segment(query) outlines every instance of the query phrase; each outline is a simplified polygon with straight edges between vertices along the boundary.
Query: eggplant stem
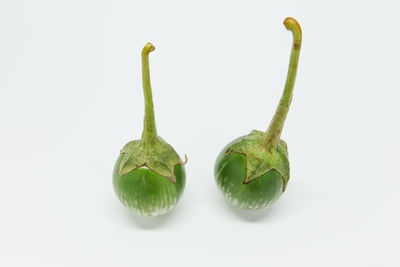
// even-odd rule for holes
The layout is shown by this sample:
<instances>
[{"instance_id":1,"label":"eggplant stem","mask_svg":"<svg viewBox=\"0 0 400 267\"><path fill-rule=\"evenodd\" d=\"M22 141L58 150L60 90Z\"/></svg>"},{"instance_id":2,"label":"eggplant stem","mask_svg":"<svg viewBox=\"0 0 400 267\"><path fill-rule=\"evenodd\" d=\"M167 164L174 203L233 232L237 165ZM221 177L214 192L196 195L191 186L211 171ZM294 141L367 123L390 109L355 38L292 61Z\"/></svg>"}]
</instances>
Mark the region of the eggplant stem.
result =
<instances>
[{"instance_id":1,"label":"eggplant stem","mask_svg":"<svg viewBox=\"0 0 400 267\"><path fill-rule=\"evenodd\" d=\"M292 98L293 92L296 76L302 40L302 32L301 28L299 24L294 18L289 17L284 20L284 24L287 30L291 31L293 36L293 43L291 51L290 59L286 81L283 94L280 101L273 118L264 136L265 147L269 150L274 149L275 151L279 143L282 131Z\"/></svg>"},{"instance_id":2,"label":"eggplant stem","mask_svg":"<svg viewBox=\"0 0 400 267\"><path fill-rule=\"evenodd\" d=\"M144 47L141 54L142 60L142 80L144 96L145 104L145 108L144 127L142 135L142 139L144 142L145 146L151 144L157 135L156 127L155 122L154 109L152 96L152 92L150 80L149 59L149 53L155 50L155 48L149 41Z\"/></svg>"}]
</instances>

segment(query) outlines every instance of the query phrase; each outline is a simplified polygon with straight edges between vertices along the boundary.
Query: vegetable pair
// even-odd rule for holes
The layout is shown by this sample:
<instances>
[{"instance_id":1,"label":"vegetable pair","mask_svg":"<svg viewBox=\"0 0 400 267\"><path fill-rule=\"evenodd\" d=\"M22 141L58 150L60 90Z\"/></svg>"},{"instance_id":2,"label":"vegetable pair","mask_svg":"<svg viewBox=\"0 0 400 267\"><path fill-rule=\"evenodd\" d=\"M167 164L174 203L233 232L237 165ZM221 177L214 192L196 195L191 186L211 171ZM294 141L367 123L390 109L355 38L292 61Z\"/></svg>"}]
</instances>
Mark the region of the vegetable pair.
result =
<instances>
[{"instance_id":1,"label":"vegetable pair","mask_svg":"<svg viewBox=\"0 0 400 267\"><path fill-rule=\"evenodd\" d=\"M221 152L217 158L214 171L217 184L227 200L233 205L248 209L262 209L278 199L285 190L289 179L289 166L287 145L280 137L292 98L293 91L302 39L302 34L300 26L296 20L290 17L285 19L284 25L293 35L293 42L287 78L283 94L275 114L266 133L254 129L250 134L238 138L227 145ZM149 53L156 48L148 42L142 50L142 75L145 103L145 109L144 128L141 140L131 141L124 146L116 162L113 174L113 181L115 192L123 204L139 215L152 216L164 214L173 208L177 203L182 195L186 179L184 165L188 158L183 162L173 148L157 135L156 130L149 73Z\"/></svg>"}]
</instances>

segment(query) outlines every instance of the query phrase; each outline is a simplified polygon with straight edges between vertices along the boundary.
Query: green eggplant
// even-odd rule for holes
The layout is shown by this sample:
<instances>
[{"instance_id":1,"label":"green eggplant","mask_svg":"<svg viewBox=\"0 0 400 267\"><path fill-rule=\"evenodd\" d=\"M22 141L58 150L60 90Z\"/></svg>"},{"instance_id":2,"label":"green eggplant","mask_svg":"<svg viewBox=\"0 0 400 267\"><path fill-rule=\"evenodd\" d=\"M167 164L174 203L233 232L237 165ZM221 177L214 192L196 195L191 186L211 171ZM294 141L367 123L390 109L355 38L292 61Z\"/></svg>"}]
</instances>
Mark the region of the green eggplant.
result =
<instances>
[{"instance_id":1,"label":"green eggplant","mask_svg":"<svg viewBox=\"0 0 400 267\"><path fill-rule=\"evenodd\" d=\"M183 193L186 180L186 176L184 166L187 161L186 155L184 163L172 146L167 143L160 137L157 134L155 122L149 66L149 55L155 48L151 43L147 43L142 50L142 79L145 104L145 108L144 127L141 139L128 142L122 149L114 167L113 176L113 182L114 190L121 203L138 215L145 216L157 216L168 212L177 204Z\"/></svg>"},{"instance_id":2,"label":"green eggplant","mask_svg":"<svg viewBox=\"0 0 400 267\"><path fill-rule=\"evenodd\" d=\"M230 143L221 151L216 160L214 173L217 185L222 192L225 198L232 204L241 208L257 210L268 206L279 198L286 189L290 176L290 172L288 156L288 151L286 142L280 139L282 131L292 98L302 40L302 31L300 25L295 19L289 17L284 20L285 28L292 32L293 40L287 77L284 91L276 111L270 124L266 132L254 130L249 134L236 139Z\"/></svg>"}]
</instances>

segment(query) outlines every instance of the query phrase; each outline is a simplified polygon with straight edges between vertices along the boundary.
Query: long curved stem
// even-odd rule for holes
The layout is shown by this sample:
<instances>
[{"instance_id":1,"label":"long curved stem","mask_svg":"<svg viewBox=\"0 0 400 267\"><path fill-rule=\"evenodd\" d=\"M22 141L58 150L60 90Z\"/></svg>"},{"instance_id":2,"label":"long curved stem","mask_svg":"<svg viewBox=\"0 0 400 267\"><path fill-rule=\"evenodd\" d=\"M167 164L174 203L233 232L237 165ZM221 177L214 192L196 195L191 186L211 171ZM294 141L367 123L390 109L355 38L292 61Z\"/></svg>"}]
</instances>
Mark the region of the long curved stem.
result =
<instances>
[{"instance_id":1,"label":"long curved stem","mask_svg":"<svg viewBox=\"0 0 400 267\"><path fill-rule=\"evenodd\" d=\"M144 47L141 54L142 58L142 79L144 95L145 103L145 108L144 127L142 135L142 139L144 142L145 146L153 142L157 134L156 131L153 102L152 96L152 92L150 80L149 61L149 53L155 50L155 47L151 43L147 43Z\"/></svg>"},{"instance_id":2,"label":"long curved stem","mask_svg":"<svg viewBox=\"0 0 400 267\"><path fill-rule=\"evenodd\" d=\"M290 61L284 91L279 104L272 120L270 124L268 129L265 134L265 145L268 150L272 149L276 149L279 143L281 134L291 101L296 77L298 63L300 52L302 40L302 32L301 28L299 24L294 18L289 17L284 20L284 24L287 29L292 32L293 38L293 43L290 57Z\"/></svg>"}]
</instances>

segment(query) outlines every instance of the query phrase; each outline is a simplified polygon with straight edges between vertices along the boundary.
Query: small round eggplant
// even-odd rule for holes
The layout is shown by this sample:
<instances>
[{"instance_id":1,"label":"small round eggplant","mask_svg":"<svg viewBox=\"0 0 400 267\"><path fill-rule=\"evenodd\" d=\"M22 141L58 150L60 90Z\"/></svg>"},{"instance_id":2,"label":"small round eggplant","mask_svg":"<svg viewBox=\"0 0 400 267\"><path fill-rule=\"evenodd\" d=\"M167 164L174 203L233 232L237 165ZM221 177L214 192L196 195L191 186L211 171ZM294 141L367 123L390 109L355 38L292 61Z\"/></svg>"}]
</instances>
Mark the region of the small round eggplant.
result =
<instances>
[{"instance_id":1,"label":"small round eggplant","mask_svg":"<svg viewBox=\"0 0 400 267\"><path fill-rule=\"evenodd\" d=\"M280 197L285 190L289 179L290 173L287 146L285 142L280 138L291 100L295 81L302 39L302 32L299 23L294 19L289 17L285 19L284 24L287 29L292 32L293 38L293 42L287 78L283 94L277 109L267 131L265 132L254 130L248 135L240 137L227 145L221 152L217 158L214 171L216 182L226 199L232 204L239 207L247 209L260 209L268 206Z\"/></svg>"},{"instance_id":2,"label":"small round eggplant","mask_svg":"<svg viewBox=\"0 0 400 267\"><path fill-rule=\"evenodd\" d=\"M184 190L186 178L184 166L188 158L183 163L172 146L165 142L162 138L157 135L154 114L149 67L149 55L155 48L151 43L147 43L142 50L142 77L145 102L145 112L143 133L141 139L132 141L126 144L121 151L114 168L113 175L113 184L115 192L122 203L138 215L145 216L157 216L168 212L176 205L181 197Z\"/></svg>"}]
</instances>

